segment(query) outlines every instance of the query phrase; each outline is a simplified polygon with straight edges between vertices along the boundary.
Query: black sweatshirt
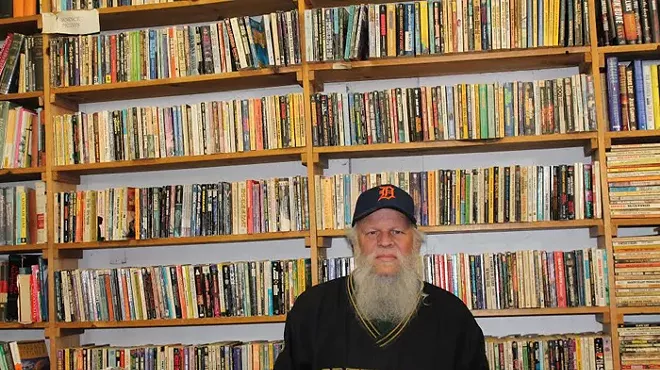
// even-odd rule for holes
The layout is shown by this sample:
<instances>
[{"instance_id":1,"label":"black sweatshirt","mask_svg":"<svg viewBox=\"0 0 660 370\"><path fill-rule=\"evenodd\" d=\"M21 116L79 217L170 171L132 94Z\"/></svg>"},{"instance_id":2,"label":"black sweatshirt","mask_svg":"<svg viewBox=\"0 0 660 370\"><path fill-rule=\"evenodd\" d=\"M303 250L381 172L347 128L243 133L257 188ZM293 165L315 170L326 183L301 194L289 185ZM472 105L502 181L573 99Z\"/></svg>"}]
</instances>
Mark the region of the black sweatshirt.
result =
<instances>
[{"instance_id":1,"label":"black sweatshirt","mask_svg":"<svg viewBox=\"0 0 660 370\"><path fill-rule=\"evenodd\" d=\"M429 295L419 302L417 311L410 317L387 332L380 332L376 325L362 319L352 303L354 287L351 278L343 277L310 288L298 297L287 317L284 336L285 343L283 351L276 360L274 370L341 370L345 369L402 370L444 369L451 370L488 370L483 333L469 310L457 296L425 282L423 292Z\"/></svg>"}]
</instances>

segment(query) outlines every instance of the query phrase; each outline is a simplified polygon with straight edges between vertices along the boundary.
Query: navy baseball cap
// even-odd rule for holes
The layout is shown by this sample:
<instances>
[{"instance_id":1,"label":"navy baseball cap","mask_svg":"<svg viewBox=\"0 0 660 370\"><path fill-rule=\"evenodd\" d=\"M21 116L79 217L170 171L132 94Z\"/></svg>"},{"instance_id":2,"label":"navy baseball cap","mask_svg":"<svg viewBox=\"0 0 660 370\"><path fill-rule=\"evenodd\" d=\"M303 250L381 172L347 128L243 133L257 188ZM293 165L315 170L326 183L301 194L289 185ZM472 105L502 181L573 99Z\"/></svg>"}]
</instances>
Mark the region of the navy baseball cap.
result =
<instances>
[{"instance_id":1,"label":"navy baseball cap","mask_svg":"<svg viewBox=\"0 0 660 370\"><path fill-rule=\"evenodd\" d=\"M404 214L416 227L416 220L414 216L414 203L412 197L404 190L394 185L388 184L384 184L379 186L369 189L361 193L357 199L353 217L352 226L355 226L356 222L374 212L380 209L387 208L396 210Z\"/></svg>"}]
</instances>

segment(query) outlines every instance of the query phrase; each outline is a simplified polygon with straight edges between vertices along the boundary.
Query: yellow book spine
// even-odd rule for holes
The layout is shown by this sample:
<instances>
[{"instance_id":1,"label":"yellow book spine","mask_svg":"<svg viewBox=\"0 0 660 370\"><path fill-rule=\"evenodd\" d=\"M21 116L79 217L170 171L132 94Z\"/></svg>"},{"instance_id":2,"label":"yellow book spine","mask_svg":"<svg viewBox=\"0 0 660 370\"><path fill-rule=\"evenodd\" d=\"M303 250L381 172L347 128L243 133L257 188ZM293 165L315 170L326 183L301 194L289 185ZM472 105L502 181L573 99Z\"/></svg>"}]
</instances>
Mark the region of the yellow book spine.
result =
<instances>
[{"instance_id":1,"label":"yellow book spine","mask_svg":"<svg viewBox=\"0 0 660 370\"><path fill-rule=\"evenodd\" d=\"M652 94L653 102L653 108L654 122L660 123L660 96L658 90L659 87L658 82L658 65L651 65L650 68L651 72L651 76L653 95ZM658 125L656 123L656 128Z\"/></svg>"},{"instance_id":2,"label":"yellow book spine","mask_svg":"<svg viewBox=\"0 0 660 370\"><path fill-rule=\"evenodd\" d=\"M427 1L419 1L420 13L420 25L421 31L420 42L422 49L423 54L429 54L429 40L428 17L428 5Z\"/></svg>"}]
</instances>

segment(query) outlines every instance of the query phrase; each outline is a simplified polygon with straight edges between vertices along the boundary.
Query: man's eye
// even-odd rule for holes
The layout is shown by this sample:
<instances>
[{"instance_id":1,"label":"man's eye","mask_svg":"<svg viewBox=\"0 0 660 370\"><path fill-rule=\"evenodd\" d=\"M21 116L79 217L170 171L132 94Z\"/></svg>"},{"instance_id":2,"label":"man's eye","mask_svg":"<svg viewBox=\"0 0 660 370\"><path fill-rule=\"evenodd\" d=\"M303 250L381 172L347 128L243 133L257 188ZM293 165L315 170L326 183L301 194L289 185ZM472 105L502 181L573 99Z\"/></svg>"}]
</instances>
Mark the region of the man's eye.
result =
<instances>
[{"instance_id":1,"label":"man's eye","mask_svg":"<svg viewBox=\"0 0 660 370\"><path fill-rule=\"evenodd\" d=\"M397 234L397 235L402 233L402 231L398 230L393 230L392 232L393 234Z\"/></svg>"}]
</instances>

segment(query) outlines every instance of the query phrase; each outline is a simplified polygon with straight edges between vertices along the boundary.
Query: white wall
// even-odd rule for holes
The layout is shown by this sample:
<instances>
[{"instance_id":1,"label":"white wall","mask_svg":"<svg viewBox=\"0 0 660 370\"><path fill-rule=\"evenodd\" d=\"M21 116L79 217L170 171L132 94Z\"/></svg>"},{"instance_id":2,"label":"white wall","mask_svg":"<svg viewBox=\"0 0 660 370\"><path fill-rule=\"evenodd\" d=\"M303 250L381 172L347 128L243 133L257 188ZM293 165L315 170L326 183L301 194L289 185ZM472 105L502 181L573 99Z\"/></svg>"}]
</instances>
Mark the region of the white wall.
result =
<instances>
[{"instance_id":1,"label":"white wall","mask_svg":"<svg viewBox=\"0 0 660 370\"><path fill-rule=\"evenodd\" d=\"M87 268L178 263L203 263L229 260L308 257L309 253L301 240L265 242L107 250L85 252L80 267ZM512 164L557 164L588 160L580 147L566 149L409 157L331 161L326 174L391 170L417 171L441 168L463 168ZM442 235L429 237L423 253L433 253L467 251L475 253L526 249L565 250L596 246L596 239L590 239L588 229L575 230L507 232ZM190 343L235 339L239 340L278 339L282 336L283 324L257 324L250 325L168 328L100 330L88 330L83 336L83 342L128 345L175 342ZM306 174L306 168L297 161L274 165L270 164L128 174L87 176L82 178L81 189L99 189L122 185L145 186L227 180L232 181L250 178L266 178L283 175ZM366 91L397 86L402 87L439 84L488 82L552 78L572 75L578 72L576 67L552 70L412 79L332 84L325 87L326 92L353 90ZM555 317L487 318L478 319L486 335L506 335L520 333L553 333L602 330L602 326L593 315ZM299 86L290 87L130 101L85 105L80 108L87 112L137 105L168 105L209 100L219 100L260 96L301 90ZM329 257L346 256L351 253L343 239L336 239L328 253Z\"/></svg>"}]
</instances>

